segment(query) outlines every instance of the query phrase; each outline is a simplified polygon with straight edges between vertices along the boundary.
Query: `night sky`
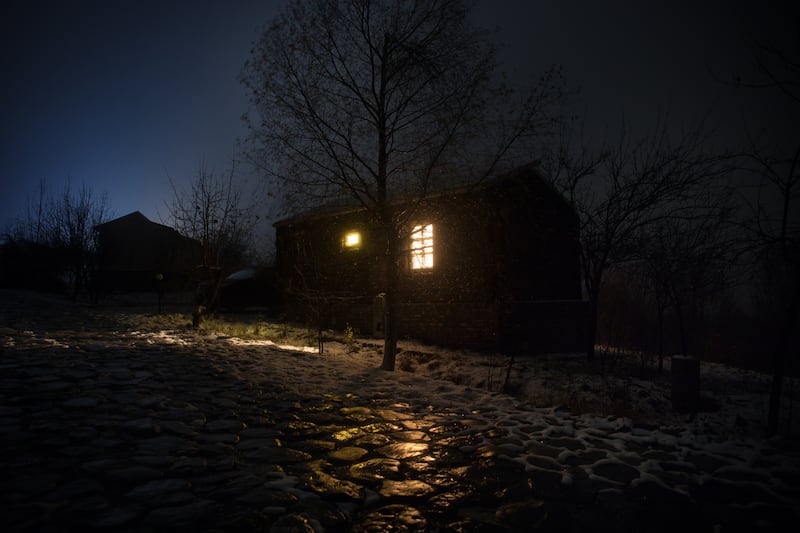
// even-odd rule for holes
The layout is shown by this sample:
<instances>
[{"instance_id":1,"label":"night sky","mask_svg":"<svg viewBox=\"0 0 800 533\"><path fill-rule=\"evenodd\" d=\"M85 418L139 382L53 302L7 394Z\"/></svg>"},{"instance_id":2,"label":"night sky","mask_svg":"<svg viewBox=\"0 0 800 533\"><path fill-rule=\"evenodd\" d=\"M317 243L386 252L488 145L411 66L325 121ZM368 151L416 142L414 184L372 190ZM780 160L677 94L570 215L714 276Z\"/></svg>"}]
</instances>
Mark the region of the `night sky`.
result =
<instances>
[{"instance_id":1,"label":"night sky","mask_svg":"<svg viewBox=\"0 0 800 533\"><path fill-rule=\"evenodd\" d=\"M74 184L87 183L97 192L106 191L115 216L138 210L157 222L167 215L163 204L170 194L168 176L179 182L195 174L201 162L217 172L225 172L245 129L239 117L247 110L247 96L237 80L252 43L284 2L263 0L199 1L10 1L2 6L2 137L0 145L0 229L24 211L29 198L34 198L41 178L51 190L59 190L69 176ZM712 72L723 78L750 73L746 58L748 40L768 38L782 42L796 35L796 14L766 11L761 2L707 2L700 8L693 2L577 1L547 2L491 0L477 3L476 21L498 32L504 66L515 81L537 76L550 63L562 64L569 88L580 90L573 100L573 111L586 116L586 131L595 139L613 135L623 119L634 128L645 127L666 111L677 122L707 116L721 145L739 143L743 122L768 124L783 116L779 100L732 88L714 80ZM243 176L252 173L244 166L238 167Z\"/></svg>"}]
</instances>

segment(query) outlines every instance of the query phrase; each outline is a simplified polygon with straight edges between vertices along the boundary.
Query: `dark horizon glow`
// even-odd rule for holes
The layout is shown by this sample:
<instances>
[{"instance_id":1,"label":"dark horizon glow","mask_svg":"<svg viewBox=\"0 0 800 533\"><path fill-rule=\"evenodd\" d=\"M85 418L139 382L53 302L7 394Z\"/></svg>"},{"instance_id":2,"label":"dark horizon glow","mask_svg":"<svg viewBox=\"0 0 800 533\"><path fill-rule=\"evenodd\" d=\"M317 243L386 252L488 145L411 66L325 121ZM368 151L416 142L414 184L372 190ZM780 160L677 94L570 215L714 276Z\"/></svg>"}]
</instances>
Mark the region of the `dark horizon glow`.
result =
<instances>
[{"instance_id":1,"label":"dark horizon glow","mask_svg":"<svg viewBox=\"0 0 800 533\"><path fill-rule=\"evenodd\" d=\"M137 210L158 223L166 219L164 203L171 196L170 177L179 186L197 173L201 164L218 173L225 173L237 152L237 140L247 134L239 117L247 110L247 96L237 80L253 42L284 2L278 1L236 0L231 2L189 1L13 1L3 8L3 105L0 163L0 230L24 212L29 199L35 199L41 179L52 193L62 189L68 176L74 185L87 184L97 193L107 192L111 211L118 217ZM634 129L652 125L658 115L668 115L677 122L692 122L705 115L719 133L715 138L721 145L740 141L743 120L756 123L781 116L777 101L732 88L714 80L710 72L729 79L735 71L747 75L746 40L792 36L789 13L770 12L755 2L733 5L719 1L696 6L688 2L656 3L569 1L553 5L522 0L483 1L476 3L475 21L498 33L502 65L514 80L535 78L551 63L561 64L570 89L577 89L572 111L586 116L586 131L595 139L614 136L623 120ZM242 164L237 170L254 183L257 174Z\"/></svg>"}]
</instances>

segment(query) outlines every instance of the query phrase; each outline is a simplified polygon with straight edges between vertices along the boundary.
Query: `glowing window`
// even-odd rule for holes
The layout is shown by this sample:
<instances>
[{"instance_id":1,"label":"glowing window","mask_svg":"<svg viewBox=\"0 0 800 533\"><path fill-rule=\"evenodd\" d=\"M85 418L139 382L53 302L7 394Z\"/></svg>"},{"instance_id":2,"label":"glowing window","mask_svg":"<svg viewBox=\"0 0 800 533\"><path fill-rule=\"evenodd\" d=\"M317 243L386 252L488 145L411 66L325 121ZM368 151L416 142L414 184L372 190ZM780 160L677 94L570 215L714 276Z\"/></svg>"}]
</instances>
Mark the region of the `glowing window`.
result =
<instances>
[{"instance_id":1,"label":"glowing window","mask_svg":"<svg viewBox=\"0 0 800 533\"><path fill-rule=\"evenodd\" d=\"M433 268L434 264L433 245L433 224L419 225L414 226L411 236L411 269L428 269Z\"/></svg>"},{"instance_id":2,"label":"glowing window","mask_svg":"<svg viewBox=\"0 0 800 533\"><path fill-rule=\"evenodd\" d=\"M359 247L361 243L361 237L359 232L352 231L345 234L343 241L343 246L346 248L354 249Z\"/></svg>"}]
</instances>

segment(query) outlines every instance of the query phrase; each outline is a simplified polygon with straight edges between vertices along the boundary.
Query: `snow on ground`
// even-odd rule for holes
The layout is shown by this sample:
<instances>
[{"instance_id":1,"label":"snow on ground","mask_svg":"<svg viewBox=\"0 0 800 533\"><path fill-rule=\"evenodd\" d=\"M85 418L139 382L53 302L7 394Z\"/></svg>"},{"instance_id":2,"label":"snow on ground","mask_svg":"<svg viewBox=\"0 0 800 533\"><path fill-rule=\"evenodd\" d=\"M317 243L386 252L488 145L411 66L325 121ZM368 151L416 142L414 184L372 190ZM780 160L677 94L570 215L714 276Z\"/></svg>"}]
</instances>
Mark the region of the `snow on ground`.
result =
<instances>
[{"instance_id":1,"label":"snow on ground","mask_svg":"<svg viewBox=\"0 0 800 533\"><path fill-rule=\"evenodd\" d=\"M380 342L369 339L328 339L321 354L306 343L243 338L215 333L194 334L182 331L141 334L176 344L192 335L193 348L228 355L237 362L226 369L244 382L280 382L288 393L301 396L352 393L365 397L397 399L398 405L416 404L430 411L456 413L488 435L493 428L502 428L515 436L498 444L488 439L463 442L462 451L471 452L485 448L525 467L526 471L549 473L561 470L563 486L574 482L570 473L557 465L581 464L591 480L622 486L642 484L665 486L665 466L706 480L710 472L734 483L753 483L780 501L797 490L794 484L800 477L800 459L794 442L779 439L765 440L763 424L769 387L769 376L704 362L701 375L705 410L695 415L678 415L671 408L669 378L650 373L647 379L635 377L639 358L609 361L604 374L581 354L569 354L508 357L439 348L412 342L400 342L396 373L378 370L382 359ZM688 494L690 482L672 482L669 489ZM786 390L796 386L792 379Z\"/></svg>"},{"instance_id":2,"label":"snow on ground","mask_svg":"<svg viewBox=\"0 0 800 533\"><path fill-rule=\"evenodd\" d=\"M542 354L511 357L498 354L486 354L442 348L412 341L400 341L396 373L407 386L414 386L414 377L438 380L490 393L488 399L511 396L533 407L549 407L571 412L573 415L604 420L608 417L617 417L642 426L681 428L696 440L762 439L769 397L770 375L708 362L701 364L701 390L703 409L695 415L679 415L672 410L668 357L665 361L665 372L661 375L655 370L656 361L650 360L644 377L638 377L640 360L637 356L615 357L602 372L599 360L590 365L583 354ZM288 339L258 339L206 334L233 347L246 348L272 348L319 358L335 370L325 375L334 381L341 372L378 368L381 362L381 343L373 339L327 340L320 355L318 347L295 337ZM135 331L130 333L152 342L184 345L198 340L187 340L185 331L162 331L145 333ZM800 426L800 409L789 409L794 419L789 429L796 432ZM800 380L787 378L785 388L787 394L797 391ZM304 379L302 373L295 378Z\"/></svg>"},{"instance_id":3,"label":"snow on ground","mask_svg":"<svg viewBox=\"0 0 800 533\"><path fill-rule=\"evenodd\" d=\"M177 323L184 318L167 325L164 317L115 318L114 324L130 324L111 340L87 336L84 347L89 352L93 342L120 342L133 349L154 345L174 345L178 353L204 359L243 382L280 388L289 397L305 398L347 394L391 400L396 407L380 410L381 419L406 422L408 431L425 431L423 419L408 420L405 411L412 410L458 416L461 424L472 428L451 437L465 451L495 454L522 465L528 472L560 473L563 486L576 482L564 465L580 465L591 480L598 479L610 487L643 484L660 487L669 478L671 491L683 492L711 471L735 486L746 483L749 491L754 485L788 505L797 500L800 469L797 440L764 439L764 423L769 389L769 376L710 363L701 364L702 411L695 415L678 415L671 409L669 377L637 372L639 358L615 355L590 364L582 354L533 355L511 358L498 354L477 354L402 340L395 373L380 371L381 343L374 339L348 338L327 331L322 354L310 337L278 331L278 335L234 335L209 329L198 331ZM796 395L797 380L789 379L784 390ZM45 332L39 342L50 345L58 342ZM499 428L506 437L493 439L492 432ZM19 324L12 330L34 335ZM795 430L800 424L792 419Z\"/></svg>"}]
</instances>

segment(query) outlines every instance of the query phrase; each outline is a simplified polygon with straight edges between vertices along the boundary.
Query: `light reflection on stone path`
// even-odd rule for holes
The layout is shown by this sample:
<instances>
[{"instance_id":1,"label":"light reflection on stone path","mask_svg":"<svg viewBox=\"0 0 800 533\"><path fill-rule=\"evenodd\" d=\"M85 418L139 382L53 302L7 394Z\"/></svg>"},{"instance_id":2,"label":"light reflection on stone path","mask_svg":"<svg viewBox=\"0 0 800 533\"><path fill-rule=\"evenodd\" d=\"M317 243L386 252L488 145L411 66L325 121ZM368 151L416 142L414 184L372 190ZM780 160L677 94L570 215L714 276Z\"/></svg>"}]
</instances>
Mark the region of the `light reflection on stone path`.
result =
<instances>
[{"instance_id":1,"label":"light reflection on stone path","mask_svg":"<svg viewBox=\"0 0 800 533\"><path fill-rule=\"evenodd\" d=\"M709 529L715 525L746 528L797 520L793 506L798 500L798 468L766 446L732 458L684 441L678 431L633 426L628 419L589 419L550 409L536 409L496 395L404 373L386 373L376 369L378 361L360 366L326 357L262 346L243 346L186 332L167 335L62 329L48 332L4 327L0 363L0 465L2 469L0 523L15 531L110 529L136 531L160 529L310 531L441 531L560 531Z\"/></svg>"}]
</instances>

